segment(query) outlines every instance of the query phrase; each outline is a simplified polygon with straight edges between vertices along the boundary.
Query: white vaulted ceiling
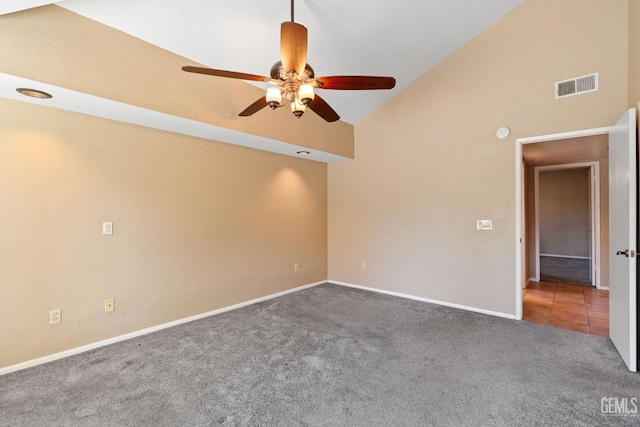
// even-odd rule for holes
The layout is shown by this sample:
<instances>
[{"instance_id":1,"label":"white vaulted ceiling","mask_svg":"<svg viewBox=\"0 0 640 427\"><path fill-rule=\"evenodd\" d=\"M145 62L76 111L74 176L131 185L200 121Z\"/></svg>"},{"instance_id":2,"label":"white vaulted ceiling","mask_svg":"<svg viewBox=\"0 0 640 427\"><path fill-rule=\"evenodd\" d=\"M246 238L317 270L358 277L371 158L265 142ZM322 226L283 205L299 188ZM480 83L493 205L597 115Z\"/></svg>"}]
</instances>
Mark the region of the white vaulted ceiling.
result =
<instances>
[{"instance_id":1,"label":"white vaulted ceiling","mask_svg":"<svg viewBox=\"0 0 640 427\"><path fill-rule=\"evenodd\" d=\"M354 124L516 7L525 0L411 0L400 2L385 0L351 1L336 0L295 0L295 21L307 26L309 34L308 62L314 69L317 76L336 75L370 75L393 76L397 81L397 87L390 91L321 91L322 95L346 122ZM259 1L255 0L135 0L65 0L56 4L209 67L269 76L270 66L279 59L279 23L290 20L290 0ZM53 2L38 0L8 0L0 8L0 14ZM213 77L202 77L202 85ZM255 101L247 98L246 105Z\"/></svg>"},{"instance_id":2,"label":"white vaulted ceiling","mask_svg":"<svg viewBox=\"0 0 640 427\"><path fill-rule=\"evenodd\" d=\"M42 0L3 0L0 5L0 16L51 4L66 9L65 22L46 21L47 30L40 29L36 18L33 26L23 28L47 44L47 32L59 25L71 39L84 36L67 17L79 15L78 26L84 28L92 21L106 26L159 48L173 58L169 68L158 70L158 53L151 62L142 51L137 60L127 52L122 57L106 39L97 56L90 52L82 66L119 62L119 69L93 68L94 74L78 74L77 60L49 55L45 74L34 73L35 81L28 76L33 68L23 66L21 75L10 61L5 63L0 74L0 97L38 104L183 134L295 156L298 150L312 151L308 159L325 162L341 161L352 157L348 148L321 148L334 140L322 131L313 143L301 136L300 126L321 119L307 116L290 128L288 136L273 133L273 119L285 112L262 111L251 117L238 119L238 113L254 102L260 91L246 83L236 80L232 94L220 89L223 78L181 72L181 65L202 65L213 68L268 76L272 65L279 60L280 23L291 19L290 0L183 0L69 0L57 2ZM394 1L295 0L295 21L308 28L308 62L314 69L316 76L351 75L393 76L398 82L393 90L361 91L318 90L321 95L341 117L343 124L325 124L342 136L346 126L355 124L526 0L418 0ZM148 100L159 92L137 93L144 101L127 92L115 94L108 89L124 87L126 75L149 76L159 90L186 99L195 99L194 108L157 108L156 102ZM22 86L48 90L54 97L45 101L16 95L17 79ZM51 19L61 18L52 7L39 13L36 9L25 13L27 17L47 16ZM13 42L11 53L22 55L20 44ZM197 93L198 89L215 98L215 102ZM87 84L87 78L96 81L100 89ZM207 114L207 104L211 102L211 112ZM130 45L138 45L134 38Z\"/></svg>"}]
</instances>

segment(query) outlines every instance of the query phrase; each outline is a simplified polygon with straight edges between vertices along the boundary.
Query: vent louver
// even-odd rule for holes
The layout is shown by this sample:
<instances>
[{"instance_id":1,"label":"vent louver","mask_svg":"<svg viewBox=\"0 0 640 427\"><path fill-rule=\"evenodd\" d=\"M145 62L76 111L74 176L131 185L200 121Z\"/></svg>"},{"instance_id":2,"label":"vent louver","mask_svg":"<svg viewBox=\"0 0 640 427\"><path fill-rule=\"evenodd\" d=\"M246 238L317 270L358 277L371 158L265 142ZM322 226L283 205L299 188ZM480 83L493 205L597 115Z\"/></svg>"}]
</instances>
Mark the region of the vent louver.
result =
<instances>
[{"instance_id":1,"label":"vent louver","mask_svg":"<svg viewBox=\"0 0 640 427\"><path fill-rule=\"evenodd\" d=\"M587 93L599 90L598 73L582 76L562 81L555 83L555 99Z\"/></svg>"}]
</instances>

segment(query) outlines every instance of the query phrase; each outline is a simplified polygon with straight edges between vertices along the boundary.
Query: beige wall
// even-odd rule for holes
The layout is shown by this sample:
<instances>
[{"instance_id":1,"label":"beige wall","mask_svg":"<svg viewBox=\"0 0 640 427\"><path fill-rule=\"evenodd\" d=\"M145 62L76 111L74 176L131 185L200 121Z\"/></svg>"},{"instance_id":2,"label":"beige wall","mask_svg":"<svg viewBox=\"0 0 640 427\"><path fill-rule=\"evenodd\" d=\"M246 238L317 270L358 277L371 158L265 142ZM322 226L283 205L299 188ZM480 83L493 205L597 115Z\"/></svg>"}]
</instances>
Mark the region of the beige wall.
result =
<instances>
[{"instance_id":1,"label":"beige wall","mask_svg":"<svg viewBox=\"0 0 640 427\"><path fill-rule=\"evenodd\" d=\"M640 102L640 1L636 0L629 0L629 89L628 108L637 108Z\"/></svg>"},{"instance_id":2,"label":"beige wall","mask_svg":"<svg viewBox=\"0 0 640 427\"><path fill-rule=\"evenodd\" d=\"M327 251L331 279L416 295L511 314L515 313L515 138L610 125L621 115L630 97L640 98L626 79L634 66L629 61L628 24L637 29L637 6L605 0L529 0L356 126L357 161L326 166L321 164L0 99L0 282L3 296L0 300L0 367L5 366L327 278ZM259 89L243 83L186 75L178 71L185 59L52 5L4 16L0 28L0 71L295 144L303 136L316 148L347 156L353 155L353 126L342 123L329 127L312 116L292 123L288 114L257 116L250 122L237 120L236 113L260 95ZM553 81L599 71L602 91L559 101L553 100ZM62 308L62 325L48 326L48 310ZM494 232L475 231L476 219L493 219ZM495 129L507 125L514 132L506 142L495 139ZM116 313L104 314L102 300L116 298ZM101 222L114 221L114 236L101 236ZM129 66L143 59L146 69ZM293 263L300 263L300 272L293 273Z\"/></svg>"},{"instance_id":3,"label":"beige wall","mask_svg":"<svg viewBox=\"0 0 640 427\"><path fill-rule=\"evenodd\" d=\"M0 98L0 322L0 368L9 365L322 280L327 279L326 164L188 137ZM62 308L62 324L48 325L49 310ZM114 235L104 237L101 232L102 221L114 221ZM105 315L102 301L115 297L116 312ZM294 263L299 263L300 271L294 274Z\"/></svg>"},{"instance_id":4,"label":"beige wall","mask_svg":"<svg viewBox=\"0 0 640 427\"><path fill-rule=\"evenodd\" d=\"M510 314L516 314L515 244L515 138L613 125L627 105L628 3L603 0L529 0L356 125L356 161L329 165L329 279L415 295ZM552 93L555 81L599 71L602 91L556 101ZM493 232L475 231L477 219L493 219ZM495 130L501 126L510 126L513 136L503 141L496 139ZM367 271L361 269L361 262L367 262Z\"/></svg>"},{"instance_id":5,"label":"beige wall","mask_svg":"<svg viewBox=\"0 0 640 427\"><path fill-rule=\"evenodd\" d=\"M585 168L550 171L540 171L539 176L539 202L540 250L541 254L590 257L590 227L589 169Z\"/></svg>"}]
</instances>

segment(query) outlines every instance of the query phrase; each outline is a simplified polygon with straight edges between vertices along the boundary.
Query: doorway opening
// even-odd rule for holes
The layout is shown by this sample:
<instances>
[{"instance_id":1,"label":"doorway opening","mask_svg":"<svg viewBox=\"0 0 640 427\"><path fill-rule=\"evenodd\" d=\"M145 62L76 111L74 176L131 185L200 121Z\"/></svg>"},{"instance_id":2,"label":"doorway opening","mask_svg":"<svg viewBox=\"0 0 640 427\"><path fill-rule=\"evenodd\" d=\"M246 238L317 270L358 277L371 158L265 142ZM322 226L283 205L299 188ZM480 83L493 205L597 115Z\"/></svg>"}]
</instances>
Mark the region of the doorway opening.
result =
<instances>
[{"instance_id":1,"label":"doorway opening","mask_svg":"<svg viewBox=\"0 0 640 427\"><path fill-rule=\"evenodd\" d=\"M534 174L534 206L525 207L525 221L533 223L534 262L528 264L534 268L528 281L547 282L594 286L600 290L601 275L600 220L601 197L600 162L607 163L606 139L591 137L590 139L568 140L564 141L565 147L577 148L573 144L592 144L588 152L582 146L582 156L596 156L596 161L542 166L533 166ZM539 152L531 162L540 163L540 151L548 148L532 146L526 146L522 152L526 163L532 147ZM548 153L543 155L546 163L566 159L554 154ZM525 193L529 190L530 186L525 178ZM530 224L526 224L527 229L531 229Z\"/></svg>"},{"instance_id":2,"label":"doorway opening","mask_svg":"<svg viewBox=\"0 0 640 427\"><path fill-rule=\"evenodd\" d=\"M517 303L516 307L517 317L548 325L582 332L608 335L608 293L601 277L608 277L607 253L608 249L608 133L610 128L599 128L516 140L517 199L517 247L516 272L518 285L516 293ZM594 286L577 286L564 274L546 274L544 262L550 259L560 262L567 259L575 264L586 264L586 283ZM584 207L580 218L558 218L558 206L576 195L571 193L571 188L560 191L555 184L572 180L579 180L584 191L580 202L571 201ZM545 181L551 181L551 196L544 189ZM545 224L545 216L555 217L551 224ZM545 201L553 204L545 210L544 205ZM523 299L526 303L526 317L524 311Z\"/></svg>"},{"instance_id":3,"label":"doorway opening","mask_svg":"<svg viewBox=\"0 0 640 427\"><path fill-rule=\"evenodd\" d=\"M610 287L609 300L609 337L627 366L633 372L637 371L638 358L638 325L637 306L638 284L637 269L638 217L637 128L638 116L635 107L624 112L614 126L602 128L533 137L516 139L516 240L516 318L523 319L523 290L527 283L528 272L527 257L528 239L525 214L526 198L525 188L526 164L523 155L523 145L545 143L552 141L606 135L608 151L606 174L602 169L601 178L608 177L607 201L602 200L600 213L606 213L606 219L601 217L601 247L606 256L601 253L601 277L608 281L600 287ZM598 292L609 292L602 289L592 289ZM603 230L605 223L608 230Z\"/></svg>"}]
</instances>

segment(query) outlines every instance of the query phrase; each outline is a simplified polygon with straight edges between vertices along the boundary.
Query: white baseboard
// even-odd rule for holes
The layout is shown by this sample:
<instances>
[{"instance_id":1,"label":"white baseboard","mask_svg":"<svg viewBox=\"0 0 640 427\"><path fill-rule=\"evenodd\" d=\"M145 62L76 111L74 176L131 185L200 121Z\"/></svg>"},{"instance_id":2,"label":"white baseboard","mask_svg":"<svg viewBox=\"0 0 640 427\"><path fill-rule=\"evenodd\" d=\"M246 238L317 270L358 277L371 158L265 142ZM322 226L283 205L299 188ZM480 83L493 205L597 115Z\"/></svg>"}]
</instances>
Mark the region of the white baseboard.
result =
<instances>
[{"instance_id":1,"label":"white baseboard","mask_svg":"<svg viewBox=\"0 0 640 427\"><path fill-rule=\"evenodd\" d=\"M503 318L517 320L517 317L514 315L498 312L483 309L474 307L457 304L415 296L407 294L390 291L342 282L330 280L328 282L332 284L364 290L389 295L409 299L445 306L453 308L485 314Z\"/></svg>"},{"instance_id":2,"label":"white baseboard","mask_svg":"<svg viewBox=\"0 0 640 427\"><path fill-rule=\"evenodd\" d=\"M32 367L67 357L119 342L151 333L175 326L201 319L272 299L285 295L327 283L326 280L291 289L233 305L181 319L169 322L144 329L111 338L42 357L2 368L0 368L0 376L13 372Z\"/></svg>"}]
</instances>

